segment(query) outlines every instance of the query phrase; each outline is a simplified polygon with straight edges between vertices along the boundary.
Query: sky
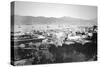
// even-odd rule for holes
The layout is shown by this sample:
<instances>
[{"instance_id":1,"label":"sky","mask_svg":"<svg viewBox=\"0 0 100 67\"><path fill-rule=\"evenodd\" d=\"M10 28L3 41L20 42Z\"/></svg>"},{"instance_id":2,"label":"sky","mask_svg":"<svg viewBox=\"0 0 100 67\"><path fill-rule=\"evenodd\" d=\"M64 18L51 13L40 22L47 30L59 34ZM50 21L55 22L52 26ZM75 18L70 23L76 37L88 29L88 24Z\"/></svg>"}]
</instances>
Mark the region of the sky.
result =
<instances>
[{"instance_id":1,"label":"sky","mask_svg":"<svg viewBox=\"0 0 100 67\"><path fill-rule=\"evenodd\" d=\"M37 16L52 17L63 17L64 16L77 18L86 19L92 19L97 18L97 6L93 6L79 5L75 5L63 4L49 3L45 3L31 2L16 1L15 2L15 8L14 6L15 10L15 13L14 11L15 15L28 16Z\"/></svg>"}]
</instances>

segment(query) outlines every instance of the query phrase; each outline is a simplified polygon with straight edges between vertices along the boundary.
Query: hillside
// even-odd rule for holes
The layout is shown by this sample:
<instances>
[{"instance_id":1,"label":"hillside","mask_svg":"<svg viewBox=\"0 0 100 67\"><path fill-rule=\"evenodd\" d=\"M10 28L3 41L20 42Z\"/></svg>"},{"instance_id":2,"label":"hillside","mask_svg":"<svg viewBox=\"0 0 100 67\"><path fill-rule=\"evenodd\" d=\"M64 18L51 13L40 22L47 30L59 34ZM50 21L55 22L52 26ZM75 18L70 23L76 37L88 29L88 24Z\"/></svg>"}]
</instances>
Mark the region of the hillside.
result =
<instances>
[{"instance_id":1,"label":"hillside","mask_svg":"<svg viewBox=\"0 0 100 67\"><path fill-rule=\"evenodd\" d=\"M10 17L14 17L14 24L19 25L27 25L40 24L61 24L74 25L91 25L89 24L94 25L94 24L97 25L97 21L95 17L95 19L87 20L78 18L66 17L55 18L53 17L46 17L40 16L36 17L30 16L24 16L14 15L16 16L12 16ZM12 20L13 20L13 19L12 18Z\"/></svg>"}]
</instances>

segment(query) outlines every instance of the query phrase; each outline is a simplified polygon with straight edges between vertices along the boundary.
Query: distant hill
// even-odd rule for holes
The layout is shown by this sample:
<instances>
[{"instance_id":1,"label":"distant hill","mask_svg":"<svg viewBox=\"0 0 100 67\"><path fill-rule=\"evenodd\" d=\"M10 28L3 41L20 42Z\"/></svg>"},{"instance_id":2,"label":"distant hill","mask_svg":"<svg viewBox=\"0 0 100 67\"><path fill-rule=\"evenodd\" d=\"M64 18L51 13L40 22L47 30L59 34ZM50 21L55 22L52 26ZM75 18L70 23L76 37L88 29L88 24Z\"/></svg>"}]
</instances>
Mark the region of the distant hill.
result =
<instances>
[{"instance_id":1,"label":"distant hill","mask_svg":"<svg viewBox=\"0 0 100 67\"><path fill-rule=\"evenodd\" d=\"M61 24L74 25L89 25L89 24L93 25L97 25L97 19L95 18L96 19L87 20L78 18L66 17L55 18L53 17L45 17L41 16L37 17L29 16L24 16L14 15L16 16L12 15L14 16L11 16L13 18L14 17L14 23L16 25L28 25L41 24ZM12 20L13 20L13 19L12 18Z\"/></svg>"}]
</instances>

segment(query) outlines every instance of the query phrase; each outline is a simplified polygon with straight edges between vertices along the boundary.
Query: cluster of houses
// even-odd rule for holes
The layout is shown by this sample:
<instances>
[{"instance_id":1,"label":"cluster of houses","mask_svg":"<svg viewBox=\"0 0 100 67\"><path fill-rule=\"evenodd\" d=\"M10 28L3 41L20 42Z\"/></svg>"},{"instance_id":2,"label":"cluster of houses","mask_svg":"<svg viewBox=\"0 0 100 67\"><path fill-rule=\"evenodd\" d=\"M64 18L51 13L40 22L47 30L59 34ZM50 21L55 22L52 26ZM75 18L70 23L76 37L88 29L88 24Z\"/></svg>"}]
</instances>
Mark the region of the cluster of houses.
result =
<instances>
[{"instance_id":1,"label":"cluster of houses","mask_svg":"<svg viewBox=\"0 0 100 67\"><path fill-rule=\"evenodd\" d=\"M91 41L85 39L91 39L91 38L93 35L93 33L97 33L97 26L94 26L90 27L80 27L79 30L69 29L70 28L62 29L53 29L49 30L51 29L47 30L33 30L30 32L23 32L25 33L18 32L14 33L14 35L13 39L16 41L22 41L31 40L33 43L35 39L36 40L37 38L37 40L42 39L41 41L42 45L43 43L46 44L55 44L57 46L62 46L63 43L66 43L68 45L75 42L79 42L79 43L83 42L83 45L85 42L89 42Z\"/></svg>"}]
</instances>

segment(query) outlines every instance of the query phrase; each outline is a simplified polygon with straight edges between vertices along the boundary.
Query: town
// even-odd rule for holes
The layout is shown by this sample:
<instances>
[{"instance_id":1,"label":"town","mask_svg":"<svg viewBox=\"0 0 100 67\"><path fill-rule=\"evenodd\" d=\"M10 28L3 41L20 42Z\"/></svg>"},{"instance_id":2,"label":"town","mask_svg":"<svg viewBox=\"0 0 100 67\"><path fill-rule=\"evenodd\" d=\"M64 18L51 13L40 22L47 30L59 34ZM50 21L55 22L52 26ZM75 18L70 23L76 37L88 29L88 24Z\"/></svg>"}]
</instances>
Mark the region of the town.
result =
<instances>
[{"instance_id":1,"label":"town","mask_svg":"<svg viewBox=\"0 0 100 67\"><path fill-rule=\"evenodd\" d=\"M19 30L11 33L11 41L13 45L10 47L14 48L14 58L11 60L13 61L12 64L17 65L22 65L27 64L25 65L32 64L37 64L52 63L69 62L85 61L96 60L97 60L97 27L96 25L90 26L66 26L60 25L56 26L50 25L52 26L48 25L44 27L43 26L36 28L34 27L36 26L31 26L32 29L23 32L23 30ZM21 26L18 26L19 29L21 29ZM21 63L22 62L24 63Z\"/></svg>"}]
</instances>

